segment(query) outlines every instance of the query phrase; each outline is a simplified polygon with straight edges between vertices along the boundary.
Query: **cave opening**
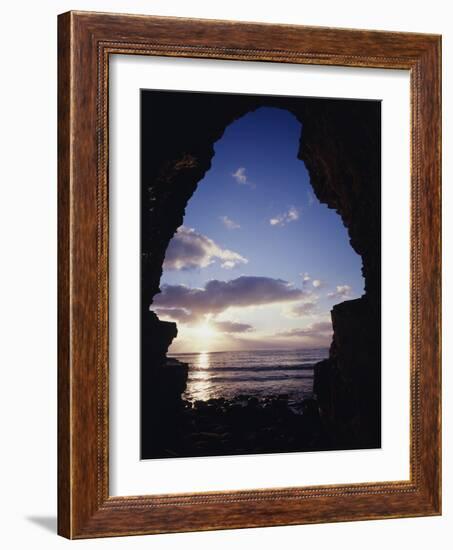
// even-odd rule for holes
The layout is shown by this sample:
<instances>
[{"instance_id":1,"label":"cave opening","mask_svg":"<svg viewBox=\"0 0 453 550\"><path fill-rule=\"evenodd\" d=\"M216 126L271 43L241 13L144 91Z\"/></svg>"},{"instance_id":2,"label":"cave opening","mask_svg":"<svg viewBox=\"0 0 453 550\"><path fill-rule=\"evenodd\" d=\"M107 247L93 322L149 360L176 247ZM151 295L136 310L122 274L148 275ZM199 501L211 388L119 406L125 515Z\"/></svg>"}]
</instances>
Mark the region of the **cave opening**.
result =
<instances>
[{"instance_id":1,"label":"cave opening","mask_svg":"<svg viewBox=\"0 0 453 550\"><path fill-rule=\"evenodd\" d=\"M183 223L170 241L165 254L159 292L150 308L161 320L177 323L177 334L167 351L167 358L189 364L187 388L182 397L191 401L228 398L246 394L250 397L286 395L294 407L313 394L312 365L327 358L332 338L331 308L335 303L359 297L363 291L360 257L351 249L346 229L337 213L320 203L314 194L305 165L297 156L303 127L292 113L276 107L260 107L231 123L215 144L211 167L199 182L185 209Z\"/></svg>"},{"instance_id":2,"label":"cave opening","mask_svg":"<svg viewBox=\"0 0 453 550\"><path fill-rule=\"evenodd\" d=\"M379 259L380 105L376 102L147 91L142 94L142 373L141 403L142 423L142 458L341 448L367 448L380 446L380 372ZM302 404L305 423L311 414L316 433L328 433L328 437L305 437L305 443L294 446L293 433L276 448L255 440L251 452L242 439L231 447L211 445L175 450L175 440L181 442L181 407L187 407L186 397L202 403L221 397L212 392L215 382L231 400L226 388L235 371L245 392L262 381L267 352L283 346L287 351L285 378L296 377L290 369L301 365L301 358L290 361L303 340L307 350L324 349L326 355L315 357L314 390ZM218 370L214 382L209 375L211 354L221 352L226 345L238 353L234 363L216 362ZM196 379L190 394L190 369L177 353L187 353L194 344ZM282 372L267 372L270 386L284 394L285 379ZM303 381L304 370L299 369L300 387L309 387ZM245 377L243 365L255 360ZM270 325L282 329L269 334ZM313 220L321 221L314 232ZM276 308L284 312L277 320ZM360 266L365 282L364 295Z\"/></svg>"}]
</instances>

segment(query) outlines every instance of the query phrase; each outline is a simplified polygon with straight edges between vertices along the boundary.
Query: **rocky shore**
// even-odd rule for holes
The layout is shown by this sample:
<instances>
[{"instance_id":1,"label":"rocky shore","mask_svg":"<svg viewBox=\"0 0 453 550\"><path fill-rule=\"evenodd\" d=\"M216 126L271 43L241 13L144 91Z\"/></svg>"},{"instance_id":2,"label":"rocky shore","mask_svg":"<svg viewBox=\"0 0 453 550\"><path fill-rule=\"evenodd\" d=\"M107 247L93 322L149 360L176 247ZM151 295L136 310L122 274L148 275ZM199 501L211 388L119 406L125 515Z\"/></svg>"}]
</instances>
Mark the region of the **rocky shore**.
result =
<instances>
[{"instance_id":1,"label":"rocky shore","mask_svg":"<svg viewBox=\"0 0 453 550\"><path fill-rule=\"evenodd\" d=\"M180 407L165 421L165 430L150 435L149 440L153 442L148 458L186 457L285 452L328 450L345 447L327 433L319 414L317 401L313 399L307 399L299 403L289 403L287 396L282 395L260 399L246 396L239 396L230 400L222 398L191 402L182 400Z\"/></svg>"}]
</instances>

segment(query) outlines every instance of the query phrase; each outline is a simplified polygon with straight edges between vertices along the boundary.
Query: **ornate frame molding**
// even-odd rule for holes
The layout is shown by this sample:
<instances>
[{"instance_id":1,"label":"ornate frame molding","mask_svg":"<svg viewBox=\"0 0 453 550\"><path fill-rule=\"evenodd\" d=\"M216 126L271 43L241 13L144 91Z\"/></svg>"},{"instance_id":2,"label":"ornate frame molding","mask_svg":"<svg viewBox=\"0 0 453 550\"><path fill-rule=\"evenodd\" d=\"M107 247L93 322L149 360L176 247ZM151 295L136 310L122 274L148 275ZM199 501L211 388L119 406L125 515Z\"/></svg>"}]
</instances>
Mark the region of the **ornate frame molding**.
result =
<instances>
[{"instance_id":1,"label":"ornate frame molding","mask_svg":"<svg viewBox=\"0 0 453 550\"><path fill-rule=\"evenodd\" d=\"M59 190L59 465L58 532L67 538L80 538L229 528L432 515L440 514L441 485L440 380L440 274L441 138L440 37L432 35L278 25L80 12L69 12L59 16L59 166L58 170ZM411 444L409 481L225 492L125 497L110 497L108 486L108 106L109 58L111 54L155 55L364 67L410 70L411 82Z\"/></svg>"}]
</instances>

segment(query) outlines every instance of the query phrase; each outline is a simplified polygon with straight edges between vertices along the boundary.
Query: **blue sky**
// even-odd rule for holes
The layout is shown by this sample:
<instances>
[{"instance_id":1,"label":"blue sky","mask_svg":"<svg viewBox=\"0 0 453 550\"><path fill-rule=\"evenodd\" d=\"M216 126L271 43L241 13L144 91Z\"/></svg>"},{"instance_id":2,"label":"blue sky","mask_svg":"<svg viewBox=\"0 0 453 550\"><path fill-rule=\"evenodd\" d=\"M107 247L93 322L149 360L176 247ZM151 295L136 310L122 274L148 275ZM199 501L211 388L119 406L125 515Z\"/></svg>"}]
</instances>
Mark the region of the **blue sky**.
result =
<instances>
[{"instance_id":1,"label":"blue sky","mask_svg":"<svg viewBox=\"0 0 453 550\"><path fill-rule=\"evenodd\" d=\"M296 348L329 345L331 337L330 310L333 304L359 296L364 292L360 257L351 249L348 236L339 216L315 198L304 163L297 159L301 125L290 112L274 108L261 108L232 123L216 145L212 165L189 202L183 224L168 247L161 285L162 293L157 296L152 307L162 319L178 320L179 333L171 348L172 352L215 351L231 349Z\"/></svg>"}]
</instances>

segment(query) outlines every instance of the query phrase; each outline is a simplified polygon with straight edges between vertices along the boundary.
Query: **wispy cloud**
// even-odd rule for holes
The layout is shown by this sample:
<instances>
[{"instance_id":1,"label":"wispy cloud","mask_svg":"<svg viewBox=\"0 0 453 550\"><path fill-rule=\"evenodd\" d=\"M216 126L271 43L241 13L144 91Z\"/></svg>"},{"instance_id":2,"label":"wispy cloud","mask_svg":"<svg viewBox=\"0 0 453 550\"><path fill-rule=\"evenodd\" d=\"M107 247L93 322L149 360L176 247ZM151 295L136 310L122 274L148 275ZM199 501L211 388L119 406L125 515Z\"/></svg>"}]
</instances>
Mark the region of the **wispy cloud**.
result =
<instances>
[{"instance_id":1,"label":"wispy cloud","mask_svg":"<svg viewBox=\"0 0 453 550\"><path fill-rule=\"evenodd\" d=\"M170 242L166 252L163 268L169 270L187 270L207 267L216 261L219 261L222 268L227 269L233 268L240 264L245 264L249 261L238 253L230 250L223 248L208 237L198 232L191 228L181 226Z\"/></svg>"},{"instance_id":2,"label":"wispy cloud","mask_svg":"<svg viewBox=\"0 0 453 550\"><path fill-rule=\"evenodd\" d=\"M216 329L222 332L229 333L237 333L250 332L254 330L253 326L249 324L229 321L216 321L212 323Z\"/></svg>"},{"instance_id":3,"label":"wispy cloud","mask_svg":"<svg viewBox=\"0 0 453 550\"><path fill-rule=\"evenodd\" d=\"M199 319L208 314L217 315L231 307L241 308L271 304L297 302L303 300L305 296L305 292L286 281L267 277L251 276L244 276L227 281L211 280L202 288L192 288L182 285L162 285L161 293L155 296L154 303L151 307L155 312L164 310L174 318L191 322Z\"/></svg>"},{"instance_id":4,"label":"wispy cloud","mask_svg":"<svg viewBox=\"0 0 453 550\"><path fill-rule=\"evenodd\" d=\"M310 316L317 312L318 308L317 301L313 299L313 301L304 302L297 304L290 308L288 312L288 316L293 317L301 317Z\"/></svg>"},{"instance_id":5,"label":"wispy cloud","mask_svg":"<svg viewBox=\"0 0 453 550\"><path fill-rule=\"evenodd\" d=\"M245 167L239 167L232 175L232 176L236 181L238 184L243 185L247 185L254 188L255 184L249 180Z\"/></svg>"},{"instance_id":6,"label":"wispy cloud","mask_svg":"<svg viewBox=\"0 0 453 550\"><path fill-rule=\"evenodd\" d=\"M278 332L273 336L277 341L296 342L298 346L302 345L307 346L327 346L331 343L333 331L331 321L319 321L303 328L296 328L282 332Z\"/></svg>"},{"instance_id":7,"label":"wispy cloud","mask_svg":"<svg viewBox=\"0 0 453 550\"><path fill-rule=\"evenodd\" d=\"M327 297L332 298L347 298L351 297L352 293L352 289L351 286L344 284L346 285L337 285L335 291L331 292L327 294Z\"/></svg>"},{"instance_id":8,"label":"wispy cloud","mask_svg":"<svg viewBox=\"0 0 453 550\"><path fill-rule=\"evenodd\" d=\"M333 331L331 321L320 321L315 323L314 323L307 327L293 329L275 334L275 338L286 339L296 339L300 344L318 346L327 346L331 342Z\"/></svg>"},{"instance_id":9,"label":"wispy cloud","mask_svg":"<svg viewBox=\"0 0 453 550\"><path fill-rule=\"evenodd\" d=\"M308 335L329 333L327 334L331 335L333 331L332 327L332 323L328 321L320 321L313 324L307 327L303 328L298 328L287 331L277 333L278 336L287 337L298 337Z\"/></svg>"},{"instance_id":10,"label":"wispy cloud","mask_svg":"<svg viewBox=\"0 0 453 550\"><path fill-rule=\"evenodd\" d=\"M238 229L241 227L240 224L234 221L227 216L221 216L220 219L225 227L228 229L232 230L234 229Z\"/></svg>"},{"instance_id":11,"label":"wispy cloud","mask_svg":"<svg viewBox=\"0 0 453 550\"><path fill-rule=\"evenodd\" d=\"M298 220L300 216L298 209L293 206L288 209L288 211L278 215L270 219L269 222L271 226L283 226L291 222Z\"/></svg>"}]
</instances>

